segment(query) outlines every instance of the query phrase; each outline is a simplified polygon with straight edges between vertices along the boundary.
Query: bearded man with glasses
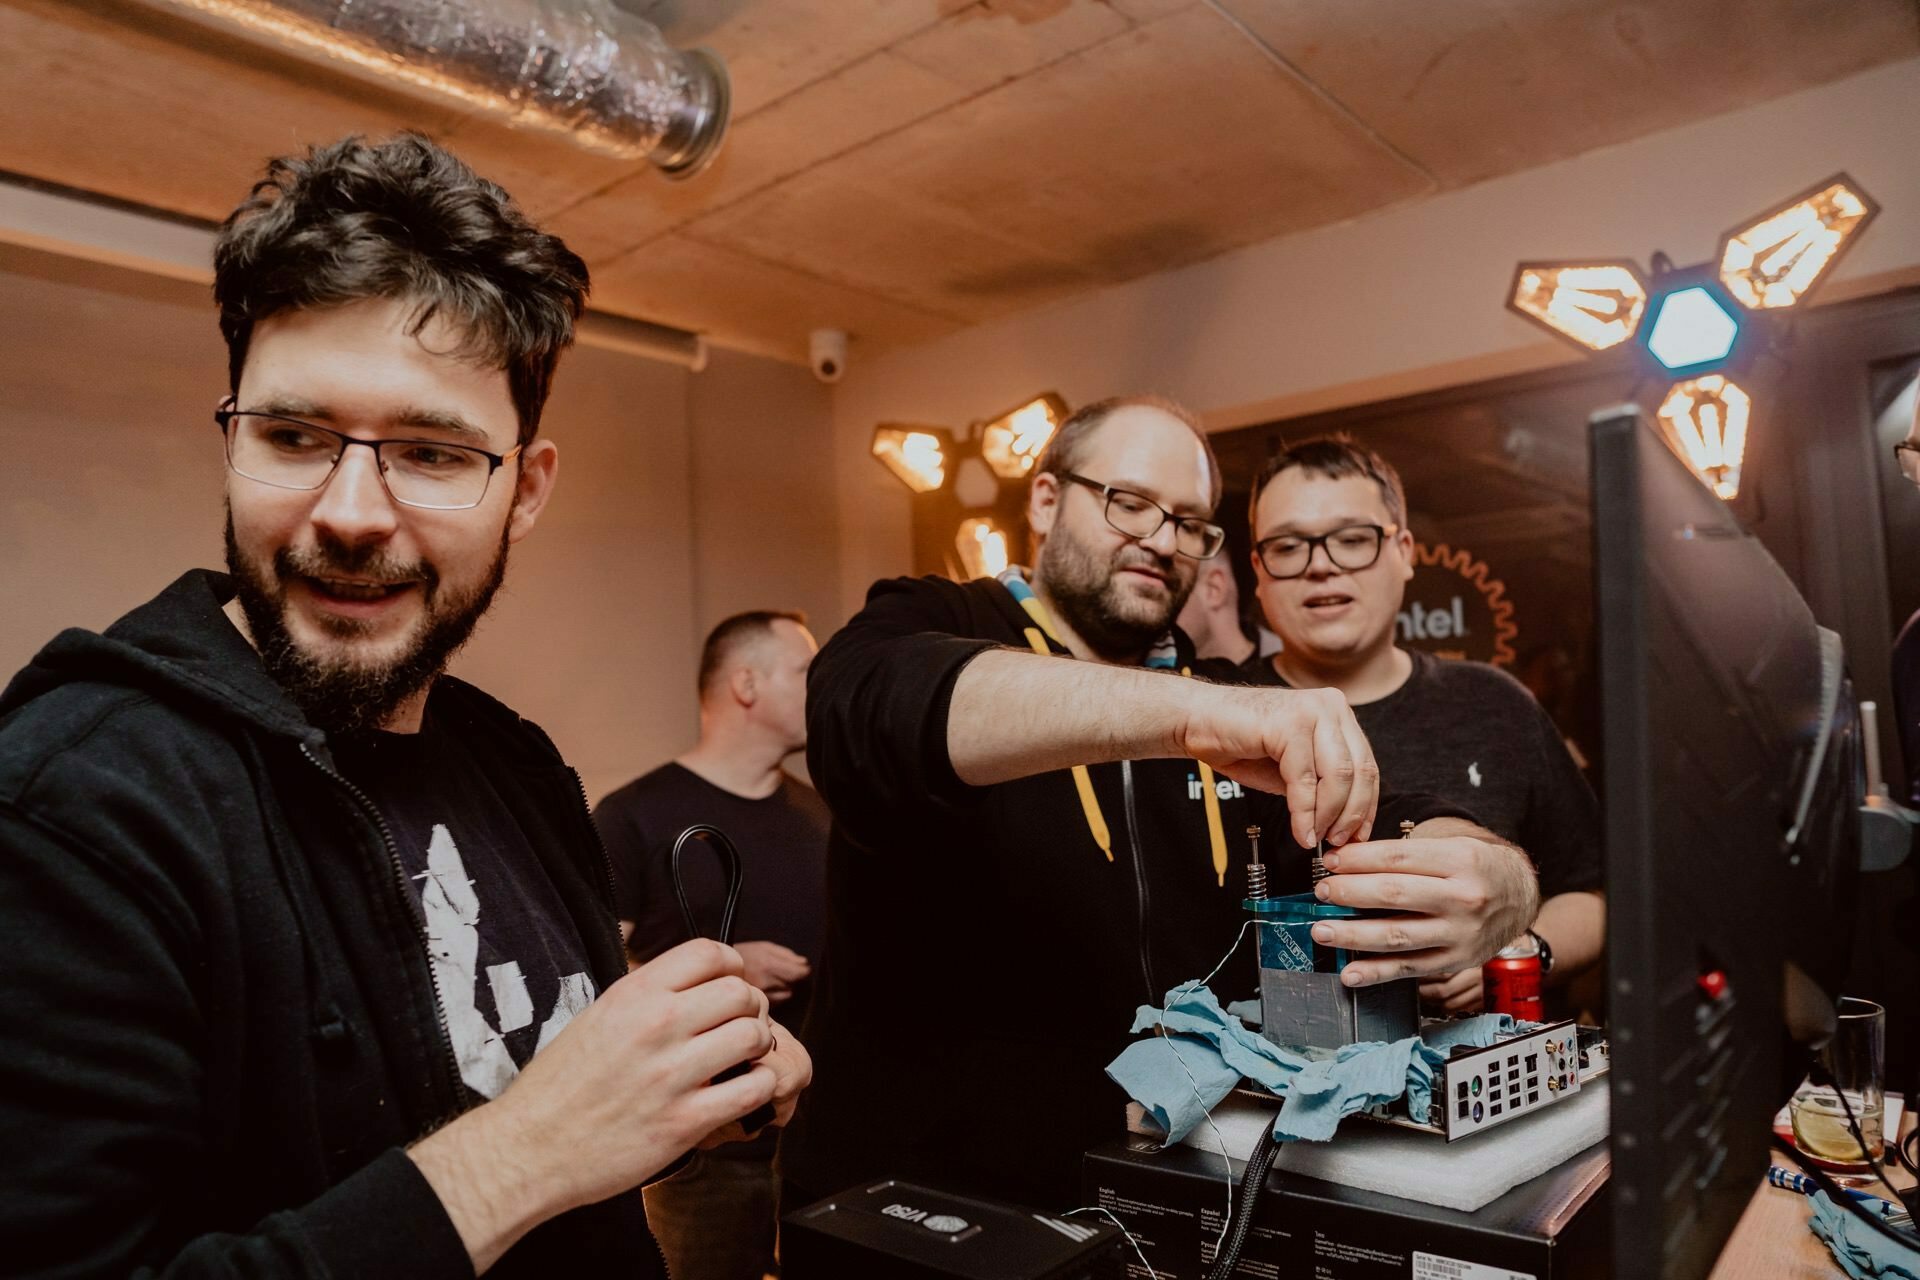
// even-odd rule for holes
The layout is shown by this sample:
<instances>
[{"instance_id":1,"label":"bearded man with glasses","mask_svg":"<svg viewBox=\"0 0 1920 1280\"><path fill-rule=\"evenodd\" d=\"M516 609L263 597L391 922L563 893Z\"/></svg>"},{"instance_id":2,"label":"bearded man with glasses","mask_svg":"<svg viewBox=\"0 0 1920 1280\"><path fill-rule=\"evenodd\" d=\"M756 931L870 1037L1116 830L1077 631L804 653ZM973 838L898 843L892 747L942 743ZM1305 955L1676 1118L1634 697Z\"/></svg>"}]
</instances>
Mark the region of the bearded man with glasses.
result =
<instances>
[{"instance_id":1,"label":"bearded man with glasses","mask_svg":"<svg viewBox=\"0 0 1920 1280\"><path fill-rule=\"evenodd\" d=\"M1205 433L1190 413L1163 399L1133 396L1087 405L1064 422L1037 462L1028 500L1034 565L963 584L930 577L876 583L862 612L826 644L810 669L808 712L810 773L831 811L828 937L806 1034L819 1074L781 1142L785 1210L871 1179L905 1177L1061 1212L1077 1199L1081 1153L1121 1132L1124 1098L1102 1070L1128 1042L1135 1008L1210 972L1241 928L1246 826L1261 824L1279 892L1305 891L1310 851L1322 838L1355 892L1409 852L1449 862L1456 872L1407 916L1330 927L1329 943L1385 954L1349 966L1351 985L1481 962L1533 917L1534 875L1524 856L1432 798L1378 796L1372 755L1343 699L1334 693L1223 687L1231 665L1199 662L1174 622L1203 562L1221 551L1225 533L1213 519L1223 482ZM1400 819L1417 822L1416 840L1367 843L1373 829L1396 835Z\"/></svg>"},{"instance_id":2,"label":"bearded man with glasses","mask_svg":"<svg viewBox=\"0 0 1920 1280\"><path fill-rule=\"evenodd\" d=\"M743 1138L742 1118L788 1110L809 1069L728 946L691 941L628 973L613 913L610 876L576 777L538 727L443 670L495 596L512 546L531 534L554 489L559 449L537 433L555 368L581 313L589 281L580 258L529 222L503 191L421 136L372 145L355 138L275 161L216 238L214 291L229 355L230 393L215 417L225 444L227 575L194 570L99 635L73 628L52 641L0 696L0 931L12 948L0 982L0 1145L8 1154L0 1248L9 1274L453 1277L595 1273L665 1277L638 1190L695 1147Z\"/></svg>"},{"instance_id":3,"label":"bearded man with glasses","mask_svg":"<svg viewBox=\"0 0 1920 1280\"><path fill-rule=\"evenodd\" d=\"M1557 988L1598 962L1605 940L1597 799L1550 718L1518 680L1487 664L1440 659L1396 646L1396 624L1414 564L1402 479L1386 460L1343 434L1288 445L1267 461L1249 500L1257 591L1266 624L1284 641L1282 652L1250 661L1241 674L1251 682L1289 688L1338 690L1352 706L1376 756L1385 788L1423 792L1470 809L1495 833L1525 849L1538 865L1543 904L1525 930L1540 949L1546 984ZM1430 973L1421 990L1431 1004L1450 1012L1478 1009L1483 1003L1480 967ZM1410 865L1409 873L1432 875L1438 870Z\"/></svg>"}]
</instances>

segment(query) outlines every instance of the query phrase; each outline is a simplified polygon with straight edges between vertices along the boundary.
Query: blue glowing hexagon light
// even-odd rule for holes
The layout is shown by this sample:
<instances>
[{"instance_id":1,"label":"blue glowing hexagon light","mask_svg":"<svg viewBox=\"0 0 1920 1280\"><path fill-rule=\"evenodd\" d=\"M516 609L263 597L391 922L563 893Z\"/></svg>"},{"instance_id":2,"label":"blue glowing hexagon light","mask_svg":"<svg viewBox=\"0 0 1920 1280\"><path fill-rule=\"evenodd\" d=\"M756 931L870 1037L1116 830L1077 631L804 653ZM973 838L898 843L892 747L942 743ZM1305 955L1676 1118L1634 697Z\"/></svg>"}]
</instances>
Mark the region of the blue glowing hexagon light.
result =
<instances>
[{"instance_id":1,"label":"blue glowing hexagon light","mask_svg":"<svg viewBox=\"0 0 1920 1280\"><path fill-rule=\"evenodd\" d=\"M1656 310L1648 330L1647 347L1651 354L1669 370L1698 367L1723 359L1731 352L1739 331L1739 320L1706 288L1698 285L1676 290L1656 303Z\"/></svg>"}]
</instances>

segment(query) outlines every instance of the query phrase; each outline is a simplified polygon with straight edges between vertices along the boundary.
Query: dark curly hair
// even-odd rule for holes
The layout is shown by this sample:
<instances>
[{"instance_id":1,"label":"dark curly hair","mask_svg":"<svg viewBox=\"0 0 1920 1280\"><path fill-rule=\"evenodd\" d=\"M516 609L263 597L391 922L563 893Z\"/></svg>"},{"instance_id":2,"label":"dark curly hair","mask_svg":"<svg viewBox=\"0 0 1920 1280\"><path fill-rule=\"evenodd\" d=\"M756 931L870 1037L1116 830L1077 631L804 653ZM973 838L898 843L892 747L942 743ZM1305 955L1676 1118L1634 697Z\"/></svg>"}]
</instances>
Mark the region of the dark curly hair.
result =
<instances>
[{"instance_id":1,"label":"dark curly hair","mask_svg":"<svg viewBox=\"0 0 1920 1280\"><path fill-rule=\"evenodd\" d=\"M560 239L536 228L503 189L424 136L407 132L376 145L355 137L269 161L265 176L221 226L214 252L214 295L229 353L230 386L236 393L255 325L282 310L327 307L373 298L405 299L417 304L409 332L417 333L442 312L465 326L457 356L506 372L523 445L535 435L559 356L570 343L590 285L587 267Z\"/></svg>"}]
</instances>

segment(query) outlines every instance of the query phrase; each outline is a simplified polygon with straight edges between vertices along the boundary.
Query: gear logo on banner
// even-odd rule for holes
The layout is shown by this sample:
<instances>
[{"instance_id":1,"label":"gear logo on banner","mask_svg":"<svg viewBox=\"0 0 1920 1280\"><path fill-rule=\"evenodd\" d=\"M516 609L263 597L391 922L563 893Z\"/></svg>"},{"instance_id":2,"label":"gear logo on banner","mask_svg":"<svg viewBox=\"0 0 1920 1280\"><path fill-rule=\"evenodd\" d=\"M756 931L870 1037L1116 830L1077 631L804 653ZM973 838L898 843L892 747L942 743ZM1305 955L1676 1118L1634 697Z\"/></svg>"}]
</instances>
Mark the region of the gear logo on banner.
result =
<instances>
[{"instance_id":1,"label":"gear logo on banner","mask_svg":"<svg viewBox=\"0 0 1920 1280\"><path fill-rule=\"evenodd\" d=\"M1465 550L1456 550L1444 543L1429 545L1417 542L1414 554L1415 573L1407 588L1403 607L1397 618L1397 639L1401 645L1451 659L1468 659L1508 668L1515 663L1518 628L1504 582L1492 576L1488 565Z\"/></svg>"}]
</instances>

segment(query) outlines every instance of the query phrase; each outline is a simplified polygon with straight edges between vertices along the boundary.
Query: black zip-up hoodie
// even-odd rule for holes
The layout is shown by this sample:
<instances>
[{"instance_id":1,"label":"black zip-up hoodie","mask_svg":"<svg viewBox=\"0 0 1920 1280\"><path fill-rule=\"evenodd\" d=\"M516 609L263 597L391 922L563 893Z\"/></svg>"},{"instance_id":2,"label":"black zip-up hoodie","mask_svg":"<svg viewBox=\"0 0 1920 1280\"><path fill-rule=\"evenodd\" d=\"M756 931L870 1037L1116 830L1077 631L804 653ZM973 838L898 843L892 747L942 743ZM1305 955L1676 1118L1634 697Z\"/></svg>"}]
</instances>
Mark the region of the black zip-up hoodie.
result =
<instances>
[{"instance_id":1,"label":"black zip-up hoodie","mask_svg":"<svg viewBox=\"0 0 1920 1280\"><path fill-rule=\"evenodd\" d=\"M233 590L224 576L194 571L105 631L61 633L0 696L0 1158L0 1268L15 1276L471 1276L470 1261L445 1211L403 1148L460 1109L458 1074L438 1006L416 904L379 815L333 768L323 733L305 722L222 611ZM458 731L527 835L579 931L600 990L624 973L604 860L576 777L538 728L467 684L443 677L431 693L432 713ZM636 1190L553 1220L523 1239L489 1275L553 1274L607 1262L625 1275L665 1275Z\"/></svg>"}]
</instances>

